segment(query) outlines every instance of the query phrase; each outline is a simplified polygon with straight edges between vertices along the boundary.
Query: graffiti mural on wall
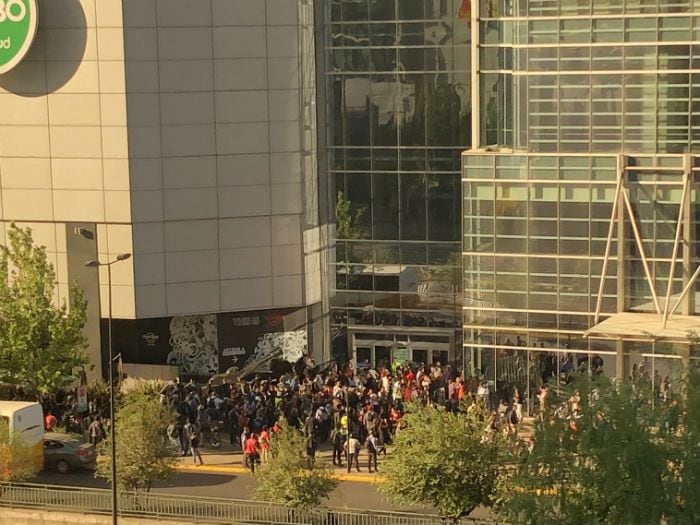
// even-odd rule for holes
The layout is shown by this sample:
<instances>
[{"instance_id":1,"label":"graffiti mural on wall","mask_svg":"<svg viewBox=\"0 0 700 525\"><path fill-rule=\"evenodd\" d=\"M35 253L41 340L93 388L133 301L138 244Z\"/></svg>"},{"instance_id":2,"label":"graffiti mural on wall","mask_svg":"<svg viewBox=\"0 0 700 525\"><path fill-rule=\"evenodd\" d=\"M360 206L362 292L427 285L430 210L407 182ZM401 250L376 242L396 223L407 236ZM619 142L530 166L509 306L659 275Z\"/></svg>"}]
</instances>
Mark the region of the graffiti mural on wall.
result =
<instances>
[{"instance_id":1,"label":"graffiti mural on wall","mask_svg":"<svg viewBox=\"0 0 700 525\"><path fill-rule=\"evenodd\" d=\"M205 376L219 372L217 320L215 313L208 315L201 315L173 317L170 322L170 344L172 348L167 358L167 364L176 365L182 374Z\"/></svg>"},{"instance_id":2,"label":"graffiti mural on wall","mask_svg":"<svg viewBox=\"0 0 700 525\"><path fill-rule=\"evenodd\" d=\"M268 355L278 349L282 349L282 357L288 362L293 363L300 359L306 353L307 347L307 331L303 329L291 331L266 333L258 337L258 342L253 353L247 360L245 364L248 364Z\"/></svg>"},{"instance_id":3,"label":"graffiti mural on wall","mask_svg":"<svg viewBox=\"0 0 700 525\"><path fill-rule=\"evenodd\" d=\"M150 319L114 319L113 324L113 341L115 352L121 353L124 363L161 365L166 364L178 367L178 373L183 377L196 376L202 378L224 371L231 367L241 368L246 364L275 349L282 348L285 360L296 361L307 350L307 340L304 311L297 308L280 309L169 317ZM103 360L108 358L108 319L102 319L102 344Z\"/></svg>"}]
</instances>

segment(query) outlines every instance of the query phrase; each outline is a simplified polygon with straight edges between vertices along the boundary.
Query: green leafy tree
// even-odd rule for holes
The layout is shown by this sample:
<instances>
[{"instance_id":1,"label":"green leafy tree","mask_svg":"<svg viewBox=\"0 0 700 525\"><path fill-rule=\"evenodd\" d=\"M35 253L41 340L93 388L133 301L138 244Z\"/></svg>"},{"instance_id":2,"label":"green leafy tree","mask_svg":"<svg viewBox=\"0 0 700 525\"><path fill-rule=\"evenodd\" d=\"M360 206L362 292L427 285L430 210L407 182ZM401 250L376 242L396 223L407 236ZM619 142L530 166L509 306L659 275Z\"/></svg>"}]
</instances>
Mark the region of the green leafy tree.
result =
<instances>
[{"instance_id":1,"label":"green leafy tree","mask_svg":"<svg viewBox=\"0 0 700 525\"><path fill-rule=\"evenodd\" d=\"M153 483L158 480L168 480L174 471L176 461L163 439L168 425L173 421L173 415L169 408L143 392L134 391L124 397L117 411L116 422L117 481L119 490L149 491ZM111 437L108 432L107 439L101 443L98 455L96 476L111 480Z\"/></svg>"},{"instance_id":2,"label":"green leafy tree","mask_svg":"<svg viewBox=\"0 0 700 525\"><path fill-rule=\"evenodd\" d=\"M338 481L334 478L331 471L326 465L319 462L311 462L307 456L307 438L303 433L285 422L282 426L282 431L272 435L270 445L269 460L261 465L256 472L257 484L255 491L256 497L268 501L281 504L291 508L305 510L319 505L322 499L327 498L335 489L338 485Z\"/></svg>"},{"instance_id":3,"label":"green leafy tree","mask_svg":"<svg viewBox=\"0 0 700 525\"><path fill-rule=\"evenodd\" d=\"M495 492L500 469L501 454L504 449L501 436L496 434L486 436L485 423L465 414L453 414L431 408L413 406L402 421L403 426L396 434L394 451L383 464L384 481L379 489L397 503L412 504L420 503L433 505L443 517L455 520L468 515L477 507L491 505Z\"/></svg>"},{"instance_id":4,"label":"green leafy tree","mask_svg":"<svg viewBox=\"0 0 700 525\"><path fill-rule=\"evenodd\" d=\"M58 306L53 302L56 280L54 268L48 260L45 248L34 244L30 229L21 229L12 224L8 230L8 245L0 247L0 361L3 365L0 369L0 382L27 387L32 393L51 392L66 385L74 368L87 363L86 340L82 331L86 321L86 304L81 290L74 284L70 290L70 305L62 304Z\"/></svg>"},{"instance_id":5,"label":"green leafy tree","mask_svg":"<svg viewBox=\"0 0 700 525\"><path fill-rule=\"evenodd\" d=\"M9 425L6 418L0 418L0 481L11 482L23 481L33 477L37 474L41 467L37 460L37 454L33 447L27 444L20 436L14 435L10 435L9 429Z\"/></svg>"},{"instance_id":6,"label":"green leafy tree","mask_svg":"<svg viewBox=\"0 0 700 525\"><path fill-rule=\"evenodd\" d=\"M695 365L689 372L684 397L679 400L672 401L672 405L669 409L663 429L669 438L674 438L672 459L669 463L669 469L673 474L672 487L671 491L674 507L670 516L670 523L685 525L700 523L700 497L698 497L698 488L700 484L700 372Z\"/></svg>"},{"instance_id":7,"label":"green leafy tree","mask_svg":"<svg viewBox=\"0 0 700 525\"><path fill-rule=\"evenodd\" d=\"M642 384L615 384L603 378L592 381L585 377L578 377L569 398L544 421L536 426L533 449L515 458L516 465L503 480L499 510L511 522L536 525L605 525L658 524L671 508L668 487L668 442L659 433L661 413L650 404L650 391Z\"/></svg>"}]
</instances>

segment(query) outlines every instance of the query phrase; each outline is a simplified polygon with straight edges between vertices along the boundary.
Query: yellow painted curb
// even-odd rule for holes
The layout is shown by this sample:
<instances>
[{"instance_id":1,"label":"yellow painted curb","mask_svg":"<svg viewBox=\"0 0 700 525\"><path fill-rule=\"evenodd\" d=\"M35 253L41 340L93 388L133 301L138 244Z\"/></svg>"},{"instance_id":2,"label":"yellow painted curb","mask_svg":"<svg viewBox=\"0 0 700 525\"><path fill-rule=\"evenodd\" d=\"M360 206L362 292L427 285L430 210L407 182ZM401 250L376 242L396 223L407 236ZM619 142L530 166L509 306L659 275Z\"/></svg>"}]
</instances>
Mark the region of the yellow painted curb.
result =
<instances>
[{"instance_id":1,"label":"yellow painted curb","mask_svg":"<svg viewBox=\"0 0 700 525\"><path fill-rule=\"evenodd\" d=\"M176 469L180 471L204 473L217 474L250 474L250 470L242 466L224 465L212 465L206 464L201 466L197 466L193 464L186 464L182 463L176 466Z\"/></svg>"},{"instance_id":2,"label":"yellow painted curb","mask_svg":"<svg viewBox=\"0 0 700 525\"><path fill-rule=\"evenodd\" d=\"M225 475L242 474L250 474L250 470L242 466L226 465L208 465L196 466L192 464L181 463L176 466L177 470L184 472L190 472ZM384 482L384 477L377 475L365 475L350 473L338 473L334 472L333 477L341 481L350 481L368 483L373 483Z\"/></svg>"},{"instance_id":3,"label":"yellow painted curb","mask_svg":"<svg viewBox=\"0 0 700 525\"><path fill-rule=\"evenodd\" d=\"M334 473L333 476L337 479L343 481L349 481L362 482L371 484L380 483L384 482L384 477L379 475L369 474L364 476L362 475L350 473Z\"/></svg>"}]
</instances>

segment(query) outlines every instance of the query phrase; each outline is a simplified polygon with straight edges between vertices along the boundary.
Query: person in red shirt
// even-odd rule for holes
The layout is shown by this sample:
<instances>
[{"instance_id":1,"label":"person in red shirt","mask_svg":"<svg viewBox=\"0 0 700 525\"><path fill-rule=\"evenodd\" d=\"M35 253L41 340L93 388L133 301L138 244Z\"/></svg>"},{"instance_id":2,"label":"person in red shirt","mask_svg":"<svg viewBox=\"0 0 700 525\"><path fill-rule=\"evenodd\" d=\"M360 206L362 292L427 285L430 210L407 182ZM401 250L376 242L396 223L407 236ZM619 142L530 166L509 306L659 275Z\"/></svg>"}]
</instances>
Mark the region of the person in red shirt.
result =
<instances>
[{"instance_id":1,"label":"person in red shirt","mask_svg":"<svg viewBox=\"0 0 700 525\"><path fill-rule=\"evenodd\" d=\"M463 380L459 379L457 388L457 392L458 400L461 402L463 400L465 392L465 385Z\"/></svg>"},{"instance_id":2,"label":"person in red shirt","mask_svg":"<svg viewBox=\"0 0 700 525\"><path fill-rule=\"evenodd\" d=\"M251 470L251 473L254 473L255 469L255 463L259 461L259 457L258 450L261 448L256 435L252 431L245 442L243 450L247 464Z\"/></svg>"},{"instance_id":3,"label":"person in red shirt","mask_svg":"<svg viewBox=\"0 0 700 525\"><path fill-rule=\"evenodd\" d=\"M409 403L412 399L412 395L414 388L413 382L412 381L408 381L406 387L404 391L404 401Z\"/></svg>"},{"instance_id":4,"label":"person in red shirt","mask_svg":"<svg viewBox=\"0 0 700 525\"><path fill-rule=\"evenodd\" d=\"M57 424L57 420L55 416L53 415L51 411L50 410L46 416L45 416L44 420L45 430L48 431L53 431L55 427Z\"/></svg>"}]
</instances>

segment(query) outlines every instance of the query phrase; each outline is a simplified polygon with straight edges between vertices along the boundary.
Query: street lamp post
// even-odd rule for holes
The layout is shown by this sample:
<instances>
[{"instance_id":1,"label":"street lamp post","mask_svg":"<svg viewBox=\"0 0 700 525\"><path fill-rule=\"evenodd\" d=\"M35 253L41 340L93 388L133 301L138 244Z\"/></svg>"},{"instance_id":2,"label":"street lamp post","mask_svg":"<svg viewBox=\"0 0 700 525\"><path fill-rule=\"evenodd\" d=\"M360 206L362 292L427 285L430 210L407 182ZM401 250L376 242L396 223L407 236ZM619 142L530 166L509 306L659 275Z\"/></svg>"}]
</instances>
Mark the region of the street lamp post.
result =
<instances>
[{"instance_id":1,"label":"street lamp post","mask_svg":"<svg viewBox=\"0 0 700 525\"><path fill-rule=\"evenodd\" d=\"M110 417L111 457L112 455L111 470L112 506L112 524L117 525L118 506L117 485L116 448L115 425L115 402L114 379L114 362L112 342L112 300L111 277L111 266L116 263L127 259L131 257L131 253L123 253L118 255L114 260L102 263L98 260L92 260L85 262L85 266L97 268L101 266L107 266L107 280L109 297L108 302L108 345L109 363L108 367L109 385L110 413Z\"/></svg>"}]
</instances>

